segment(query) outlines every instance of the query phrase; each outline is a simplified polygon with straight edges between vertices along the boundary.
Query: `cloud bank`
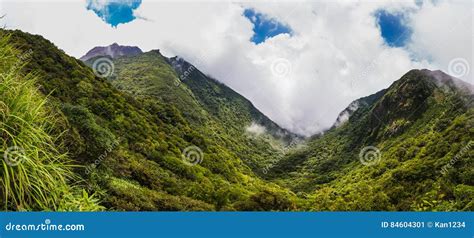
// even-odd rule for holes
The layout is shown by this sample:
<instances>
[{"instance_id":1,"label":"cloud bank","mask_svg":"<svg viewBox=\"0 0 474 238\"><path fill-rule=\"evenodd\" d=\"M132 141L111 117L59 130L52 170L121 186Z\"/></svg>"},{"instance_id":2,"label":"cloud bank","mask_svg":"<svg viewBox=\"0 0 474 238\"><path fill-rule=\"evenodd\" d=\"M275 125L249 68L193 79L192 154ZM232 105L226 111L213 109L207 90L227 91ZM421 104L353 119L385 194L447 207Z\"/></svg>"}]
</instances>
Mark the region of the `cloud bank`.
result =
<instances>
[{"instance_id":1,"label":"cloud bank","mask_svg":"<svg viewBox=\"0 0 474 238\"><path fill-rule=\"evenodd\" d=\"M195 64L199 69L226 84L253 102L255 106L281 126L299 134L308 135L320 132L332 125L340 112L355 99L374 93L388 86L412 68L440 69L448 73L457 71L457 77L472 84L472 42L473 36L472 1L357 1L353 0L304 2L247 2L237 3L161 1L145 1L132 13L137 19L125 24L121 24L114 28L107 24L92 11L88 11L84 2L72 0L64 2L16 1L1 0L0 13L8 14L2 21L7 27L42 35L73 56L80 57L93 47L99 45L108 45L114 42L125 45L135 45L146 51L159 48L166 56L178 55ZM291 28L291 34L278 34L258 44L252 42L254 24L244 15L245 9L252 9ZM386 44L376 14L382 10L393 15L403 14L405 26L412 32L402 46ZM460 63L470 70L461 70Z\"/></svg>"}]
</instances>

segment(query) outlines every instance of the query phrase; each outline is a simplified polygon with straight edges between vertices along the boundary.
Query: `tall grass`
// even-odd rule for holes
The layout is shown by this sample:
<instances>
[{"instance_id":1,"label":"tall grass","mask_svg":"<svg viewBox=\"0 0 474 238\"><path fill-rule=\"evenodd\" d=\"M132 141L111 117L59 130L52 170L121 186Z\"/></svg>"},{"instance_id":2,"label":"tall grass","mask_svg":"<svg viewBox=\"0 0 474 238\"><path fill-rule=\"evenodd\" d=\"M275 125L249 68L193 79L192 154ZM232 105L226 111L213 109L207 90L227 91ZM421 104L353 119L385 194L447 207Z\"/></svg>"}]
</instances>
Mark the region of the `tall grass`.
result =
<instances>
[{"instance_id":1,"label":"tall grass","mask_svg":"<svg viewBox=\"0 0 474 238\"><path fill-rule=\"evenodd\" d=\"M5 210L59 210L67 204L67 210L80 210L81 202L84 194L79 193L67 184L71 181L78 181L72 170L71 162L65 153L58 150L59 135L55 129L58 116L45 106L47 99L37 91L34 85L36 76L32 74L22 74L21 69L27 62L28 55L19 53L9 42L9 37L0 32L0 156L0 200ZM69 205L78 203L78 207L75 209ZM88 210L96 210L94 206L90 206ZM3 157L5 153L9 156L7 160ZM12 165L11 159L18 161ZM77 196L81 196L79 200L74 201ZM95 204L95 200L91 202Z\"/></svg>"}]
</instances>

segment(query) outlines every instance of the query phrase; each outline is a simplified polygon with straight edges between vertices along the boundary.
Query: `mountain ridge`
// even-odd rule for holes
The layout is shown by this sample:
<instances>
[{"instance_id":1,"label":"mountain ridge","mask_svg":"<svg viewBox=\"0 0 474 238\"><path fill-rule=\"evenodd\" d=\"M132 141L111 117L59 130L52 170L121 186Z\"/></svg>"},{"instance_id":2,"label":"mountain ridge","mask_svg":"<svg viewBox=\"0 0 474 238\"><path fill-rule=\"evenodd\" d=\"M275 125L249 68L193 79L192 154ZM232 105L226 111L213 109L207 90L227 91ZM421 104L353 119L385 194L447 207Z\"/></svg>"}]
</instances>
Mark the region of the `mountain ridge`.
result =
<instances>
[{"instance_id":1,"label":"mountain ridge","mask_svg":"<svg viewBox=\"0 0 474 238\"><path fill-rule=\"evenodd\" d=\"M32 82L47 99L45 105L57 112L59 124L56 130L64 132L60 142L67 151L67 155L75 164L75 173L81 178L72 182L86 191L99 197L101 205L110 210L126 211L157 210L217 210L270 211L316 210L437 211L474 210L474 191L473 154L469 147L474 136L474 113L469 86L448 79L439 72L411 70L383 91L358 100L363 102L349 110L347 120L323 134L308 138L302 145L293 147L282 142L270 134L248 133L247 128L259 119L259 115L248 100L196 69L189 71L189 67L175 67L185 62L171 62L156 50L127 57L108 58L115 64L115 73L106 78L95 75L90 61L85 63L67 55L46 39L18 31L0 31L0 35L8 34L11 45L24 52L32 52L29 60L22 69L24 73L38 75L38 81ZM9 210L18 209L0 198ZM183 70L188 73L184 79Z\"/></svg>"},{"instance_id":2,"label":"mountain ridge","mask_svg":"<svg viewBox=\"0 0 474 238\"><path fill-rule=\"evenodd\" d=\"M132 82L130 90L121 89L111 80L97 76L85 63L67 55L43 37L16 31L0 30L0 34L8 34L10 43L23 52L32 52L30 60L22 70L26 73L34 73L40 77L35 84L48 99L48 106L57 110L65 122L59 130L66 130L62 142L68 150L68 155L77 165L75 171L81 178L78 182L89 194L100 194L101 204L111 210L240 210L247 209L256 210L263 206L272 206L277 210L295 209L297 200L296 196L286 189L265 181L257 175L262 165L251 165L282 154L264 139L248 137L243 133L230 134L223 124L206 112L186 87L176 87L177 76L171 66L155 53L139 55L135 62L127 61L129 57L117 57L116 69L124 83ZM134 84L138 82L149 83L153 86L162 87L163 93L156 94L144 84ZM127 71L127 67L135 69L141 65L147 69L142 76L137 78L137 71ZM277 205L265 205L266 196L279 201ZM169 89L173 90L177 95L170 95ZM135 95L133 89L142 90ZM247 144L252 146L246 151Z\"/></svg>"},{"instance_id":3,"label":"mountain ridge","mask_svg":"<svg viewBox=\"0 0 474 238\"><path fill-rule=\"evenodd\" d=\"M179 74L181 83L185 83L192 89L196 89L200 83L207 83L209 88L219 88L218 92L227 91L230 97L241 97L253 116L252 117L254 123L264 126L268 131L272 135L279 139L283 139L286 141L290 142L294 139L301 139L301 137L283 128L276 123L255 107L252 102L218 80L204 74L196 67L184 59L177 56L168 58L168 61ZM196 90L196 95L203 95ZM204 101L206 99L200 99Z\"/></svg>"},{"instance_id":4,"label":"mountain ridge","mask_svg":"<svg viewBox=\"0 0 474 238\"><path fill-rule=\"evenodd\" d=\"M170 57L163 56L157 49L146 52L141 51L139 47L135 46L124 46L115 43L104 47L98 46L93 48L88 53L79 59L86 62L95 57L102 56L108 56L113 59L121 56L130 57L136 56L140 54L154 52L158 54L166 60L175 70L178 74L178 78L180 81L184 81L192 76L196 78L196 74L199 74L199 77L204 77L226 87L223 83L204 74L196 67L184 59L178 56ZM335 127L339 126L346 121L351 114L360 106L364 106L372 101L382 94L385 89L382 89L374 94L354 100L343 110L339 114L332 126L324 131L308 137L312 137L317 136ZM448 87L457 87L463 90L469 90L474 93L474 86L468 83L450 76L440 70L436 70L432 71L427 69L418 69L422 72L431 75L435 79L437 84L444 85ZM274 124L271 127L278 131L278 133L273 133L274 136L281 137L285 137L285 134L289 134L289 137L301 139L303 138L281 127L264 115L262 114L264 116L263 121L271 120L271 123L262 123L267 125ZM110 53L110 50L105 49L139 49L138 52L134 52L130 54L124 53ZM254 107L250 100L251 107ZM256 120L257 125L259 120ZM92 65L90 61L88 64ZM177 82L178 84L183 82Z\"/></svg>"},{"instance_id":5,"label":"mountain ridge","mask_svg":"<svg viewBox=\"0 0 474 238\"><path fill-rule=\"evenodd\" d=\"M355 109L345 122L337 127L333 127L322 136L311 137L304 149L290 153L270 170L274 182L290 188L296 193L303 193L312 198L314 203L313 210L415 210L427 211L440 210L473 210L474 189L472 180L472 152L463 152L471 145L474 134L473 93L456 87L443 87L456 81L451 79L440 85L430 70L411 70L396 81L380 95L372 94L377 100ZM453 157L457 158L456 168L446 173L442 169L452 161Z\"/></svg>"},{"instance_id":6,"label":"mountain ridge","mask_svg":"<svg viewBox=\"0 0 474 238\"><path fill-rule=\"evenodd\" d=\"M473 94L474 92L474 85L468 83L456 78L449 75L440 70L418 69L413 69L406 73L408 74L413 71L422 73L430 77L431 80L439 87L447 87L447 89L452 90L456 88L465 92ZM375 101L381 98L385 93L393 84L389 88L383 89L373 94L355 100L350 103L338 116L336 121L330 129L340 126L343 123L348 120L351 115L360 107L371 105Z\"/></svg>"},{"instance_id":7,"label":"mountain ridge","mask_svg":"<svg viewBox=\"0 0 474 238\"><path fill-rule=\"evenodd\" d=\"M174 68L178 76L179 81L175 82L178 86L181 83L187 84L188 86L192 85L196 86L195 82L199 81L208 85L210 91L218 87L220 91L225 91L232 97L237 97L241 98L246 102L244 102L252 113L253 117L255 123L264 126L270 134L278 139L282 139L290 144L292 139L301 139L303 138L281 127L262 113L247 99L229 87L217 80L205 75L196 67L184 59L178 56L171 57L167 57L161 54L160 50L155 49L147 52L142 52L134 54L124 55L119 56L134 57L143 54L156 54L163 59ZM107 51L101 50L94 50L96 49L105 47L95 47L88 52L95 52L88 57L84 56L79 59L91 66L93 65L93 60L101 56L109 56L113 59L117 58L110 55ZM195 95L199 97L203 95L196 91ZM115 43L104 48L115 46L117 44ZM202 86L192 87L190 89L196 89ZM253 123L248 123L250 127ZM89 53L85 54L89 56ZM206 102L210 102L208 99ZM133 46L137 48L139 47Z\"/></svg>"},{"instance_id":8,"label":"mountain ridge","mask_svg":"<svg viewBox=\"0 0 474 238\"><path fill-rule=\"evenodd\" d=\"M120 45L116 43L114 43L108 46L97 46L88 51L85 55L79 58L80 60L85 61L98 56L110 56L111 58L115 58L125 56L132 56L137 55L143 53L143 52L139 47L135 46L126 46Z\"/></svg>"}]
</instances>

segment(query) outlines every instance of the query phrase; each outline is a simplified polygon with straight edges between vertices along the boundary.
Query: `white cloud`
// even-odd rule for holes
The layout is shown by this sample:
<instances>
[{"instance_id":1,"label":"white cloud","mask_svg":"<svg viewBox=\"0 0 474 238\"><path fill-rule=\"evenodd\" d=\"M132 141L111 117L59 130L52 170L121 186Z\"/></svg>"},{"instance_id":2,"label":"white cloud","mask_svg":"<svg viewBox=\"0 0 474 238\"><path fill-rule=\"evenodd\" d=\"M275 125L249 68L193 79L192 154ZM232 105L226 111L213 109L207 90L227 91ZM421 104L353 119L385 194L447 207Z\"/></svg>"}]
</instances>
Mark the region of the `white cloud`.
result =
<instances>
[{"instance_id":1,"label":"white cloud","mask_svg":"<svg viewBox=\"0 0 474 238\"><path fill-rule=\"evenodd\" d=\"M266 128L265 127L254 122L252 122L251 125L246 128L246 130L247 132L258 136L264 134L266 132Z\"/></svg>"},{"instance_id":2,"label":"white cloud","mask_svg":"<svg viewBox=\"0 0 474 238\"><path fill-rule=\"evenodd\" d=\"M462 25L455 25L460 16L472 14L472 7L465 7L471 3L444 1L434 4L426 3L420 8L412 1L395 1L375 2L363 1L315 2L217 3L144 1L134 14L142 17L130 23L120 25L115 29L105 23L91 11L87 11L84 1L57 2L52 4L25 2L10 2L0 0L0 12L7 13L6 26L42 35L73 56L80 57L95 45L108 45L114 42L126 45L136 45L144 50L159 49L167 56L179 55L191 62L206 73L225 83L252 101L256 107L280 125L295 132L308 135L318 132L332 125L340 112L353 100L374 93L390 84L412 68L439 68L446 71L450 60L454 58L464 58L472 65L472 21ZM408 23L413 29L413 39L407 48L391 48L384 44L373 13L380 8L408 13ZM252 25L242 14L244 9L251 7L288 25L293 29L293 36L282 34L256 45L249 41L253 34ZM274 61L282 59L289 63L290 70L282 75L275 75ZM470 74L461 78L466 81L472 78L472 68Z\"/></svg>"},{"instance_id":3,"label":"white cloud","mask_svg":"<svg viewBox=\"0 0 474 238\"><path fill-rule=\"evenodd\" d=\"M414 30L413 36L414 40L410 45L410 49L416 53L421 57L431 59L433 63L433 67L444 71L456 75L456 72L449 68L450 63L456 63L456 59L461 59L469 64L466 66L472 69L468 71L466 70L457 74L464 80L474 84L472 67L473 67L472 45L473 35L473 16L472 11L473 1L440 1L435 4L428 2L415 14L413 15L411 24Z\"/></svg>"}]
</instances>

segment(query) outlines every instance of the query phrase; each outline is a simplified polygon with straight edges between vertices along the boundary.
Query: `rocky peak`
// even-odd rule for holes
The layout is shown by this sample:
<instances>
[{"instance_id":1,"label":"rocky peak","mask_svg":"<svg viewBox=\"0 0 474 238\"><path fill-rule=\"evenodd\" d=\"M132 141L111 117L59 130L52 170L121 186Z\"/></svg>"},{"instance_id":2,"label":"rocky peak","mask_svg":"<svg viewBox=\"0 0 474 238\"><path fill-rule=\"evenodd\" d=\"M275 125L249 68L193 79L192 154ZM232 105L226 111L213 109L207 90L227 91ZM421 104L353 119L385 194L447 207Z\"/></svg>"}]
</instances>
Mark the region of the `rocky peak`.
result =
<instances>
[{"instance_id":1,"label":"rocky peak","mask_svg":"<svg viewBox=\"0 0 474 238\"><path fill-rule=\"evenodd\" d=\"M123 46L116 43L111 44L113 45L105 46L101 46L95 47L89 51L85 55L80 58L80 60L85 61L98 56L108 56L112 58L115 58L125 56L134 56L143 53L141 49L135 46Z\"/></svg>"}]
</instances>

